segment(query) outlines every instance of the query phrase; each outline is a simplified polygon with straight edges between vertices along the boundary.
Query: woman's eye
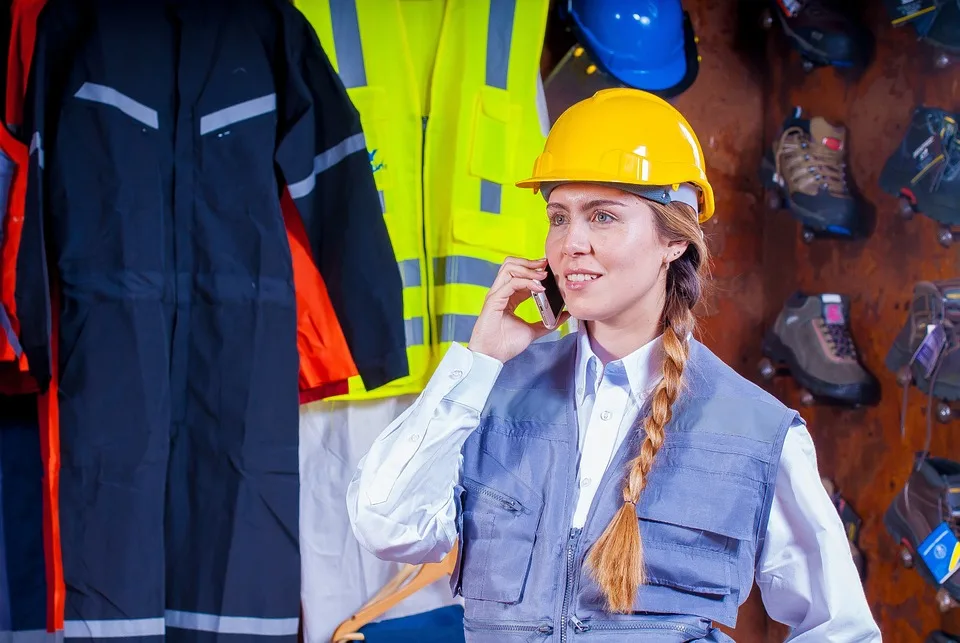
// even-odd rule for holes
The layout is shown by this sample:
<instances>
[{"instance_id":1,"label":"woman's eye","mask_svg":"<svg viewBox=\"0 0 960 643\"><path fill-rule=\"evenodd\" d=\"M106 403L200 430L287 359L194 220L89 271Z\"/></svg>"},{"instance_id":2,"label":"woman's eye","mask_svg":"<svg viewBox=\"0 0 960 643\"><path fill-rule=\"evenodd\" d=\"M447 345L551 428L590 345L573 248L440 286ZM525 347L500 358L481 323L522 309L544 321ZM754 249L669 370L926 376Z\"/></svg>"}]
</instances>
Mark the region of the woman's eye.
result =
<instances>
[{"instance_id":1,"label":"woman's eye","mask_svg":"<svg viewBox=\"0 0 960 643\"><path fill-rule=\"evenodd\" d=\"M565 222L564 215L558 214L553 216L550 220L552 225L556 226L561 225Z\"/></svg>"},{"instance_id":2,"label":"woman's eye","mask_svg":"<svg viewBox=\"0 0 960 643\"><path fill-rule=\"evenodd\" d=\"M595 218L597 222L604 223L613 221L613 217L607 213L603 212L597 212Z\"/></svg>"}]
</instances>

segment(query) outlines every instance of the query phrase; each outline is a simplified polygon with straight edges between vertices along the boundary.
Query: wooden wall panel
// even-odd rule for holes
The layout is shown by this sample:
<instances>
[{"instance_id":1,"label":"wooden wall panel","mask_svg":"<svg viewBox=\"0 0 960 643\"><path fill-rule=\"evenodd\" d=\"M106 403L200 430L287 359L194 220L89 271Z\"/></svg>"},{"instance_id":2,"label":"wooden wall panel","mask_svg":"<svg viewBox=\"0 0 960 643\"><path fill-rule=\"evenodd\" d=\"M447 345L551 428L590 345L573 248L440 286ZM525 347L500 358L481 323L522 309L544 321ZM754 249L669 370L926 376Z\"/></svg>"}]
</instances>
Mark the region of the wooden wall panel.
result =
<instances>
[{"instance_id":1,"label":"wooden wall panel","mask_svg":"<svg viewBox=\"0 0 960 643\"><path fill-rule=\"evenodd\" d=\"M943 70L933 67L933 50L918 41L910 28L891 28L881 2L866 2L865 16L877 40L875 60L859 79L848 78L829 67L806 72L779 32L759 29L759 12L764 2L687 0L683 4L693 19L703 60L697 83L674 101L696 130L705 149L710 177L717 194L717 215L704 227L714 256L714 288L701 313L701 338L729 364L803 413L816 443L821 474L831 478L864 521L859 542L868 562L866 594L887 643L921 643L930 630L941 628L960 633L960 614L941 615L934 603L935 592L914 571L900 568L897 548L883 528L882 514L909 474L913 453L923 448L925 433L925 397L913 388L910 393L906 437L900 440L900 388L882 362L903 321L914 281L960 276L959 247L943 248L936 241L936 225L924 216L905 222L898 216L896 200L879 189L878 179L883 163L900 141L914 106L921 103L960 111L960 64ZM777 133L785 115L797 105L849 128L850 171L861 190L876 209L877 227L870 239L858 241L818 240L809 245L801 242L798 224L784 212L767 210L758 176L759 159ZM876 408L857 410L800 406L798 387L788 378L764 383L757 372L762 334L791 292L800 289L811 293L838 292L850 295L853 333L867 367L880 378L884 396ZM786 628L768 619L755 586L731 635L740 643L780 643L786 637ZM935 424L932 453L960 459L960 420L951 426ZM543 70L548 71L570 40L551 30L546 43Z\"/></svg>"},{"instance_id":2,"label":"wooden wall panel","mask_svg":"<svg viewBox=\"0 0 960 643\"><path fill-rule=\"evenodd\" d=\"M898 549L883 527L882 515L909 475L914 451L922 450L925 438L925 397L915 389L910 391L905 439L900 436L901 388L883 363L887 351L904 321L914 281L957 276L959 247L943 248L936 241L936 224L923 216L907 222L898 217L896 199L882 192L877 182L884 162L900 142L915 105L923 103L955 111L960 105L957 90L960 68L934 69L932 49L918 42L912 29L891 27L881 3L874 2L863 13L876 38L876 58L859 79L849 79L830 67L803 72L797 55L785 48L775 32L769 39L769 76L765 99L765 144L771 143L787 113L796 106L848 127L850 162L848 168L863 194L876 207L877 227L870 239L854 242L821 240L806 245L799 238L799 225L783 211L764 214L763 253L765 321L771 325L787 296L796 288L809 292L843 292L851 297L852 330L867 367L881 379L882 399L876 408L852 411L818 407L801 409L816 443L821 473L834 479L840 490L864 519L860 545L868 561L867 596L888 642L922 642L929 631L940 626L941 616L934 604L934 591L912 570L903 569L897 562ZM960 459L960 424L946 426L935 423L931 453ZM788 404L799 405L797 385L781 380L772 387Z\"/></svg>"}]
</instances>

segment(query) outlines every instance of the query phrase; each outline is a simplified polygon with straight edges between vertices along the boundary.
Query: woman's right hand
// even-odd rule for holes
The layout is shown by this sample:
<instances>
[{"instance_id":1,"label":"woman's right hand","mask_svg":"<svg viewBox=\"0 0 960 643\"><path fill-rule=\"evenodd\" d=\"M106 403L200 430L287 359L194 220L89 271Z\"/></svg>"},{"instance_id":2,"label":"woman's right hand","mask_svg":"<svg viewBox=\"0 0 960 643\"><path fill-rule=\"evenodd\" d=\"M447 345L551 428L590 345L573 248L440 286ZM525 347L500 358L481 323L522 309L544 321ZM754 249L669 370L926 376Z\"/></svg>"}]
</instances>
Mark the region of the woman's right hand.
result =
<instances>
[{"instance_id":1,"label":"woman's right hand","mask_svg":"<svg viewBox=\"0 0 960 643\"><path fill-rule=\"evenodd\" d=\"M521 353L535 340L551 332L542 322L528 322L515 315L516 308L524 301L532 296L532 292L545 292L541 282L546 276L547 259L533 260L508 257L501 266L495 280L487 294L482 308L474 327L468 346L470 350L490 356L504 363ZM570 317L565 310L561 315L558 326Z\"/></svg>"}]
</instances>

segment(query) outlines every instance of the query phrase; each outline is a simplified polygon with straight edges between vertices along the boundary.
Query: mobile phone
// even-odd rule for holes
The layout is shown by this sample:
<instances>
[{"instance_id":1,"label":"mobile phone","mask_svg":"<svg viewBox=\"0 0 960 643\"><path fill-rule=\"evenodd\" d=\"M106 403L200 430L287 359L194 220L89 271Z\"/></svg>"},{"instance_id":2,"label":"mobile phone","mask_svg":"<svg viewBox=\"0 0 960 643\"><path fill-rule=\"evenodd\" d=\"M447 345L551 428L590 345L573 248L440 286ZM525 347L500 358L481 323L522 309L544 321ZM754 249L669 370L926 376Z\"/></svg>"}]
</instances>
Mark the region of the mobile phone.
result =
<instances>
[{"instance_id":1,"label":"mobile phone","mask_svg":"<svg viewBox=\"0 0 960 643\"><path fill-rule=\"evenodd\" d=\"M545 289L545 292L534 292L533 297L537 305L543 322L546 327L551 330L557 327L560 316L565 304L560 290L554 274L548 264L546 269L547 275L541 282Z\"/></svg>"}]
</instances>

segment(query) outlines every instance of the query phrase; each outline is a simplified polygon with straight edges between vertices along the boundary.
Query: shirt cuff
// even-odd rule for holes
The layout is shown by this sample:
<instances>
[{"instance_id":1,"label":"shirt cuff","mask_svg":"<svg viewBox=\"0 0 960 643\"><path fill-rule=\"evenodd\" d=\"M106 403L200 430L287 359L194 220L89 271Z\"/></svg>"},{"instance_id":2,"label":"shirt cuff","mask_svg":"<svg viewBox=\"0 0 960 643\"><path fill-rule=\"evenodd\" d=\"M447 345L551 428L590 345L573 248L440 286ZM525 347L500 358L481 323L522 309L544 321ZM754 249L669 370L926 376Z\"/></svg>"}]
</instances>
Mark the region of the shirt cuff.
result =
<instances>
[{"instance_id":1,"label":"shirt cuff","mask_svg":"<svg viewBox=\"0 0 960 643\"><path fill-rule=\"evenodd\" d=\"M477 412L481 413L503 367L503 363L492 357L472 351L458 343L453 343L436 369L434 377L450 383L450 388L443 396L445 400L463 405Z\"/></svg>"}]
</instances>

